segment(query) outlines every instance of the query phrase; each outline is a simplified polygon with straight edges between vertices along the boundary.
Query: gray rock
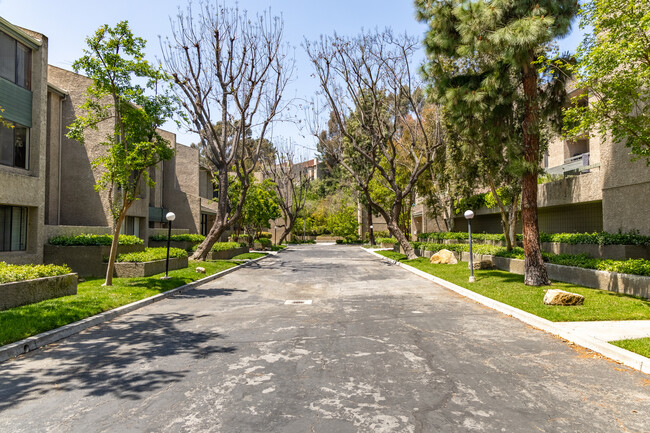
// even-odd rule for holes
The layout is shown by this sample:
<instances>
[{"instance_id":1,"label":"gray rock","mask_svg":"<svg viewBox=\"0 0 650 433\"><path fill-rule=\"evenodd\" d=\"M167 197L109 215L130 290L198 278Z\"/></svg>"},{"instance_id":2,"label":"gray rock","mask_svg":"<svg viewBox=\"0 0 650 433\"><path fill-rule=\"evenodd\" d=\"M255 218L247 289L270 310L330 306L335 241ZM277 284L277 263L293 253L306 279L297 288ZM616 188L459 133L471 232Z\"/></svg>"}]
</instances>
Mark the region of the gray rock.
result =
<instances>
[{"instance_id":1,"label":"gray rock","mask_svg":"<svg viewBox=\"0 0 650 433\"><path fill-rule=\"evenodd\" d=\"M206 273L206 269L203 267L196 267L196 272L199 273L205 274Z\"/></svg>"}]
</instances>

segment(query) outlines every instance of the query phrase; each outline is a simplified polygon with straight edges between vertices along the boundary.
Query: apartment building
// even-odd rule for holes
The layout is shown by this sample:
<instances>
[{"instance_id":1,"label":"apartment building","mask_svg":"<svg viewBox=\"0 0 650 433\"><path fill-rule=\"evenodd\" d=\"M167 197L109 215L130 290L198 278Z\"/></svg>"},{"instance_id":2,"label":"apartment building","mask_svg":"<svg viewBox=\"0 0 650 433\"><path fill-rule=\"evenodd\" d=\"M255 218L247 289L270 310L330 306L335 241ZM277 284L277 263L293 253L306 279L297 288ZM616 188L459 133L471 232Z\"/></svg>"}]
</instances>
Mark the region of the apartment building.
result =
<instances>
[{"instance_id":1,"label":"apartment building","mask_svg":"<svg viewBox=\"0 0 650 433\"><path fill-rule=\"evenodd\" d=\"M42 262L44 235L43 223L45 210L46 147L47 109L48 88L47 80L48 39L43 35L15 26L0 17L0 106L5 110L1 114L5 120L0 127L0 261L17 264Z\"/></svg>"},{"instance_id":2,"label":"apartment building","mask_svg":"<svg viewBox=\"0 0 650 433\"><path fill-rule=\"evenodd\" d=\"M550 142L541 164L547 176L542 176L538 192L538 217L540 231L548 233L605 231L614 233L636 231L644 235L650 235L650 186L650 169L643 160L633 161L628 148L622 143L614 143L610 137L586 136L576 140L566 140L558 136ZM498 208L481 208L474 210L476 215L472 223L472 230L477 232L496 233L502 232ZM420 201L413 210L413 228L419 232L444 231L445 224L427 217L427 210ZM452 231L467 231L467 223L463 216L453 214ZM580 89L571 89L571 97L584 96L587 103L594 101Z\"/></svg>"}]
</instances>

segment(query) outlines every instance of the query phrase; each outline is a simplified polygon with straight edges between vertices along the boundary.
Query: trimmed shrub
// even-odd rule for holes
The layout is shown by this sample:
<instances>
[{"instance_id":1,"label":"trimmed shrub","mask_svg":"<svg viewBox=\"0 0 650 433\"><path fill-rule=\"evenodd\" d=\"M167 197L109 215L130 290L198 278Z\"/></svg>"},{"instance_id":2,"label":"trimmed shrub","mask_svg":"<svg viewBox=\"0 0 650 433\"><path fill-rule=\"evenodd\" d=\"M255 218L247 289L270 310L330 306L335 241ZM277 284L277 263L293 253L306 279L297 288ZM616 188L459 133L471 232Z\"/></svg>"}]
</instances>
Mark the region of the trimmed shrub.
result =
<instances>
[{"instance_id":1,"label":"trimmed shrub","mask_svg":"<svg viewBox=\"0 0 650 433\"><path fill-rule=\"evenodd\" d=\"M211 251L225 251L227 250L239 248L247 245L246 243L232 242L217 242L212 246Z\"/></svg>"},{"instance_id":2,"label":"trimmed shrub","mask_svg":"<svg viewBox=\"0 0 650 433\"><path fill-rule=\"evenodd\" d=\"M375 238L375 243L380 244L397 244L398 242L395 238L387 237L377 237L379 238Z\"/></svg>"},{"instance_id":3,"label":"trimmed shrub","mask_svg":"<svg viewBox=\"0 0 650 433\"><path fill-rule=\"evenodd\" d=\"M171 241L190 242L201 242L205 240L205 236L198 234L177 234L171 236ZM157 235L153 236L150 236L149 241L167 241L167 235Z\"/></svg>"},{"instance_id":4,"label":"trimmed shrub","mask_svg":"<svg viewBox=\"0 0 650 433\"><path fill-rule=\"evenodd\" d=\"M159 260L165 260L167 256L167 248L162 247L158 248L147 248L141 252L136 252L118 255L116 259L117 262L147 262ZM170 248L169 255L170 258L187 257L187 253L185 250L177 248Z\"/></svg>"},{"instance_id":5,"label":"trimmed shrub","mask_svg":"<svg viewBox=\"0 0 650 433\"><path fill-rule=\"evenodd\" d=\"M272 238L272 234L269 232L262 232L259 234L259 238L268 238L268 239Z\"/></svg>"},{"instance_id":6,"label":"trimmed shrub","mask_svg":"<svg viewBox=\"0 0 650 433\"><path fill-rule=\"evenodd\" d=\"M264 247L270 247L272 244L272 242L270 238L260 238L255 241L259 243Z\"/></svg>"},{"instance_id":7,"label":"trimmed shrub","mask_svg":"<svg viewBox=\"0 0 650 433\"><path fill-rule=\"evenodd\" d=\"M0 283L6 283L20 281L45 277L49 277L68 274L72 272L70 268L66 266L50 265L36 265L32 264L28 265L12 265L5 262L0 262Z\"/></svg>"},{"instance_id":8,"label":"trimmed shrub","mask_svg":"<svg viewBox=\"0 0 650 433\"><path fill-rule=\"evenodd\" d=\"M51 238L48 243L51 245L64 246L108 246L112 245L113 235L103 235L81 234L74 236L59 236ZM144 241L136 236L128 235L119 235L119 245L140 245L144 243Z\"/></svg>"}]
</instances>

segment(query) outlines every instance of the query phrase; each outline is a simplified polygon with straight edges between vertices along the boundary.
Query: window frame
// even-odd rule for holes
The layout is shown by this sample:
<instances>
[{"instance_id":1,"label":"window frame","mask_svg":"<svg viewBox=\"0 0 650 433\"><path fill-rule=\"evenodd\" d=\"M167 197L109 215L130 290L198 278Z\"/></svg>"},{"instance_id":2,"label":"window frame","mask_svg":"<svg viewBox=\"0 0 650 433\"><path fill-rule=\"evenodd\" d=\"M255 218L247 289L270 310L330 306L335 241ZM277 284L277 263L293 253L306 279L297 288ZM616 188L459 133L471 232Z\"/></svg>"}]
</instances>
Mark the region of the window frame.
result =
<instances>
[{"instance_id":1,"label":"window frame","mask_svg":"<svg viewBox=\"0 0 650 433\"><path fill-rule=\"evenodd\" d=\"M33 58L32 60L33 51L31 48L5 32L0 30L2 34L13 42L13 78L11 78L0 76L0 78L4 79L20 87L31 91L32 74ZM25 64L20 64L19 59L19 48L24 50L25 54ZM19 83L19 70L24 74L23 83Z\"/></svg>"},{"instance_id":2,"label":"window frame","mask_svg":"<svg viewBox=\"0 0 650 433\"><path fill-rule=\"evenodd\" d=\"M22 206L0 205L0 211L9 216L0 227L0 233L6 233L6 227L8 227L9 239L7 240L3 239L3 242L0 242L0 253L27 251L28 243L29 208ZM18 223L17 241L13 238L16 234L14 232L15 224L14 219L16 210L20 213L20 220ZM12 248L16 242L18 243L18 249ZM8 249L5 249L5 245L9 245Z\"/></svg>"},{"instance_id":3,"label":"window frame","mask_svg":"<svg viewBox=\"0 0 650 433\"><path fill-rule=\"evenodd\" d=\"M31 147L30 143L31 133L31 128L8 120L4 119L5 123L11 124L11 127L0 125L0 128L6 128L11 130L12 136L12 163L10 164L0 161L0 166L11 167L27 170L30 170L30 161ZM18 165L16 163L16 143L17 145L16 134L18 129L25 129L25 141L24 146L25 150L24 161L24 166ZM4 144L0 142L0 148Z\"/></svg>"}]
</instances>

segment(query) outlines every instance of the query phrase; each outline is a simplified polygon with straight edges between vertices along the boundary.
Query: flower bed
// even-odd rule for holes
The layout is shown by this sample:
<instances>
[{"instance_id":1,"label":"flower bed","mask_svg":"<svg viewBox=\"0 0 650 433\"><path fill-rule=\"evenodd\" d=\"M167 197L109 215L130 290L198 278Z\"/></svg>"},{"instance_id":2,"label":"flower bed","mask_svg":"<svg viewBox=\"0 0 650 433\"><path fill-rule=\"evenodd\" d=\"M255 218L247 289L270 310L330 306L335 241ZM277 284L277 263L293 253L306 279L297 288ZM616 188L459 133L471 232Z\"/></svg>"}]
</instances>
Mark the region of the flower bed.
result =
<instances>
[{"instance_id":1,"label":"flower bed","mask_svg":"<svg viewBox=\"0 0 650 433\"><path fill-rule=\"evenodd\" d=\"M3 310L44 300L64 296L77 294L77 275L71 272L70 268L64 266L44 265L9 265L0 261L0 310Z\"/></svg>"}]
</instances>

